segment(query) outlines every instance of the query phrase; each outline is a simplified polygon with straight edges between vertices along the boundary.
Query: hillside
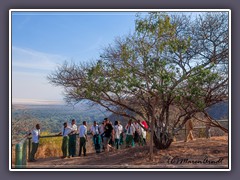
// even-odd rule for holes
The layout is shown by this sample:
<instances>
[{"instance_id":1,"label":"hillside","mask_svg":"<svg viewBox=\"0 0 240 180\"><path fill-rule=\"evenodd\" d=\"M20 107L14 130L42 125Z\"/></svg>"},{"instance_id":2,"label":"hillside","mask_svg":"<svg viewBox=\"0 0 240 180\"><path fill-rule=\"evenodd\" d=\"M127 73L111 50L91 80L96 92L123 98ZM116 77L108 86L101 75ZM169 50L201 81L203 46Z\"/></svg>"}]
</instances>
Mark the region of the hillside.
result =
<instances>
[{"instance_id":1,"label":"hillside","mask_svg":"<svg viewBox=\"0 0 240 180\"><path fill-rule=\"evenodd\" d=\"M207 109L208 114L215 120L228 119L229 115L229 103L228 101L226 102L222 102L214 105Z\"/></svg>"}]
</instances>

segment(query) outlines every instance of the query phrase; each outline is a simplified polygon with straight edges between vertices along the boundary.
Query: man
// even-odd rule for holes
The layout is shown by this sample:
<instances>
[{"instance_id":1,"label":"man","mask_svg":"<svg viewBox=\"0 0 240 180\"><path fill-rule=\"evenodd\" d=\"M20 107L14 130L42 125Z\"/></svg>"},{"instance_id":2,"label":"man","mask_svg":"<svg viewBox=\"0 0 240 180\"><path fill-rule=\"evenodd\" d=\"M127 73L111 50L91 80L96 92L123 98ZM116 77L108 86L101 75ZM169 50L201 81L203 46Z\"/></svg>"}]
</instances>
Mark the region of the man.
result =
<instances>
[{"instance_id":1,"label":"man","mask_svg":"<svg viewBox=\"0 0 240 180\"><path fill-rule=\"evenodd\" d=\"M141 122L141 121L139 121L144 128L141 127L142 140L143 142L142 143L143 143L143 145L146 145L146 134L147 134L147 132L146 130L149 127L145 124L147 122L143 121ZM143 129L146 128L146 129ZM144 122L145 122L145 123Z\"/></svg>"},{"instance_id":2,"label":"man","mask_svg":"<svg viewBox=\"0 0 240 180\"><path fill-rule=\"evenodd\" d=\"M104 152L104 144L103 140L104 134L105 125L105 121L103 121L99 128L100 135L101 139L101 144L100 142L101 146L101 148Z\"/></svg>"},{"instance_id":3,"label":"man","mask_svg":"<svg viewBox=\"0 0 240 180\"><path fill-rule=\"evenodd\" d=\"M63 159L67 157L70 158L68 150L69 150L69 135L72 131L72 129L71 128L67 126L67 122L64 122L62 130L59 134L60 135L64 136L63 137L62 144L62 148L63 156L61 158Z\"/></svg>"},{"instance_id":4,"label":"man","mask_svg":"<svg viewBox=\"0 0 240 180\"><path fill-rule=\"evenodd\" d=\"M138 121L135 121L135 127L134 125L135 129L135 132L139 133L138 134L138 142L137 140L139 147L140 145L144 146L146 141L144 141L144 136L145 138L146 139L145 135L146 136L147 135L143 132L145 131L142 126L143 126L140 120L136 120Z\"/></svg>"},{"instance_id":5,"label":"man","mask_svg":"<svg viewBox=\"0 0 240 180\"><path fill-rule=\"evenodd\" d=\"M121 148L120 147L120 136L122 132L122 130L123 130L121 125L120 125L119 121L115 121L114 125L114 129L115 143L117 149Z\"/></svg>"},{"instance_id":6,"label":"man","mask_svg":"<svg viewBox=\"0 0 240 180\"><path fill-rule=\"evenodd\" d=\"M133 141L135 130L135 129L132 123L132 120L129 120L128 123L125 128L126 130L126 147L134 146L133 142L135 141Z\"/></svg>"},{"instance_id":7,"label":"man","mask_svg":"<svg viewBox=\"0 0 240 180\"><path fill-rule=\"evenodd\" d=\"M108 143L110 142L110 138L114 137L113 136L113 128L108 118L105 118L104 121L105 128L104 129L104 135L103 139L104 143L104 149L108 151L106 152L109 152L109 148L113 147Z\"/></svg>"},{"instance_id":8,"label":"man","mask_svg":"<svg viewBox=\"0 0 240 180\"><path fill-rule=\"evenodd\" d=\"M74 157L76 154L76 139L77 127L75 119L72 119L71 125L70 127L72 131L69 135L69 156L72 157L70 156Z\"/></svg>"},{"instance_id":9,"label":"man","mask_svg":"<svg viewBox=\"0 0 240 180\"><path fill-rule=\"evenodd\" d=\"M94 121L94 123L91 127L90 132L92 133L93 137L93 143L95 147L96 153L100 153L100 140L101 142L100 137L99 126L98 126L96 121Z\"/></svg>"},{"instance_id":10,"label":"man","mask_svg":"<svg viewBox=\"0 0 240 180\"><path fill-rule=\"evenodd\" d=\"M140 145L140 139L141 131L140 126L136 120L133 124L133 125L135 129L134 139L134 143L139 143Z\"/></svg>"},{"instance_id":11,"label":"man","mask_svg":"<svg viewBox=\"0 0 240 180\"><path fill-rule=\"evenodd\" d=\"M34 162L36 161L35 156L36 153L38 148L40 135L40 125L38 124L36 124L36 129L34 129L26 135L26 137L30 135L32 135L32 148L29 159L30 162Z\"/></svg>"},{"instance_id":12,"label":"man","mask_svg":"<svg viewBox=\"0 0 240 180\"><path fill-rule=\"evenodd\" d=\"M123 130L123 126L122 126L120 121L118 121L118 126L119 126L121 130L119 144L120 146L123 145L123 132L124 134Z\"/></svg>"},{"instance_id":13,"label":"man","mask_svg":"<svg viewBox=\"0 0 240 180\"><path fill-rule=\"evenodd\" d=\"M87 125L86 121L83 121L83 126L82 124L79 128L79 130L80 144L79 155L80 157L82 153L82 149L83 149L83 153L85 157L86 155L86 150L87 134L87 128L86 124Z\"/></svg>"},{"instance_id":14,"label":"man","mask_svg":"<svg viewBox=\"0 0 240 180\"><path fill-rule=\"evenodd\" d=\"M185 141L183 142L188 142L190 140L194 140L193 133L193 123L191 119L189 119L186 123L186 132Z\"/></svg>"}]
</instances>

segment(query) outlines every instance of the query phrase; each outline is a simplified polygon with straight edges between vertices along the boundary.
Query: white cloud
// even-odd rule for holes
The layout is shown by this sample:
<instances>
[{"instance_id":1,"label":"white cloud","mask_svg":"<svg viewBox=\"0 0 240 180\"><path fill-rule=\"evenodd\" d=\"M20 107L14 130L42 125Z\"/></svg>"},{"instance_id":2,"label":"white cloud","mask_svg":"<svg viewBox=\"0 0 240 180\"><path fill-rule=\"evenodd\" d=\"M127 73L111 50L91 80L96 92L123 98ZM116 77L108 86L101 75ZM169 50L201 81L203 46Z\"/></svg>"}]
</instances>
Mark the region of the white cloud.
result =
<instances>
[{"instance_id":1,"label":"white cloud","mask_svg":"<svg viewBox=\"0 0 240 180\"><path fill-rule=\"evenodd\" d=\"M47 71L53 70L55 69L57 65L61 64L64 60L67 60L67 57L61 56L62 55L50 54L46 53L37 51L30 49L15 47L13 45L12 50L12 65L13 67L29 69L34 70L42 70Z\"/></svg>"}]
</instances>

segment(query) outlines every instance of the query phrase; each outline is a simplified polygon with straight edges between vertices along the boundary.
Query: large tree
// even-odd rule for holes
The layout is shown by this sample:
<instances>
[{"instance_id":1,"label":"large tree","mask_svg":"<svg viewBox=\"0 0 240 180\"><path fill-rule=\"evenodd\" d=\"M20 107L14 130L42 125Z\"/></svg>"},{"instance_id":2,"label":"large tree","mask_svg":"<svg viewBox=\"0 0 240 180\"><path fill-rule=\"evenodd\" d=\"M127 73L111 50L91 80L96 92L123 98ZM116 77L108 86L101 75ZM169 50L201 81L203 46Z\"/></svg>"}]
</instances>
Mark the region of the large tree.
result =
<instances>
[{"instance_id":1,"label":"large tree","mask_svg":"<svg viewBox=\"0 0 240 180\"><path fill-rule=\"evenodd\" d=\"M157 12L153 12L146 15L138 15L136 19L135 33L116 39L113 43L106 47L100 57L94 62L90 64L82 64L78 65L66 62L48 77L51 83L65 88L65 97L67 102L78 102L82 100L87 99L94 103L100 104L110 111L136 120L140 118L144 119L150 124L151 134L151 148L154 140L155 147L162 149L169 147L172 141L172 137L181 129L186 122L199 112L204 113L207 117L206 108L214 104L228 99L228 56L228 14L224 13L204 13L194 19L181 14L168 14ZM177 109L177 113L174 119L170 117L172 109Z\"/></svg>"}]
</instances>

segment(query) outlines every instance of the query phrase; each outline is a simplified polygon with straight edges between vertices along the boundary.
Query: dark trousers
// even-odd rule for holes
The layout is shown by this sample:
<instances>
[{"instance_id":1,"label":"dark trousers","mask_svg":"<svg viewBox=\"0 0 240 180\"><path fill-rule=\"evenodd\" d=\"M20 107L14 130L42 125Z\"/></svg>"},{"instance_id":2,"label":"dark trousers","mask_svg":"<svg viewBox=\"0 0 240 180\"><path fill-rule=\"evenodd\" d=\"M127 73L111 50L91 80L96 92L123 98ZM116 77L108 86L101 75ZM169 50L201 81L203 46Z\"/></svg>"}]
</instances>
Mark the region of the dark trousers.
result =
<instances>
[{"instance_id":1,"label":"dark trousers","mask_svg":"<svg viewBox=\"0 0 240 180\"><path fill-rule=\"evenodd\" d=\"M69 136L64 136L62 142L62 147L63 157L67 157L68 155L68 147L69 149L68 144L69 140Z\"/></svg>"},{"instance_id":2,"label":"dark trousers","mask_svg":"<svg viewBox=\"0 0 240 180\"><path fill-rule=\"evenodd\" d=\"M143 138L143 145L146 145L146 140L147 139Z\"/></svg>"},{"instance_id":3,"label":"dark trousers","mask_svg":"<svg viewBox=\"0 0 240 180\"><path fill-rule=\"evenodd\" d=\"M134 140L132 139L134 139L133 136L134 135L127 135L126 138L126 147L129 147L134 146Z\"/></svg>"},{"instance_id":4,"label":"dark trousers","mask_svg":"<svg viewBox=\"0 0 240 180\"><path fill-rule=\"evenodd\" d=\"M136 131L134 137L134 142L137 143L139 142L139 135Z\"/></svg>"},{"instance_id":5,"label":"dark trousers","mask_svg":"<svg viewBox=\"0 0 240 180\"><path fill-rule=\"evenodd\" d=\"M117 149L121 148L120 147L120 139L115 139L115 144Z\"/></svg>"},{"instance_id":6,"label":"dark trousers","mask_svg":"<svg viewBox=\"0 0 240 180\"><path fill-rule=\"evenodd\" d=\"M95 147L96 153L100 153L100 143L101 139L100 141L100 135L94 135L93 138L93 142Z\"/></svg>"},{"instance_id":7,"label":"dark trousers","mask_svg":"<svg viewBox=\"0 0 240 180\"><path fill-rule=\"evenodd\" d=\"M101 147L103 151L104 149L104 133L100 135L101 137Z\"/></svg>"},{"instance_id":8,"label":"dark trousers","mask_svg":"<svg viewBox=\"0 0 240 180\"><path fill-rule=\"evenodd\" d=\"M123 133L121 133L120 136L120 145L122 145L124 141L123 140Z\"/></svg>"},{"instance_id":9,"label":"dark trousers","mask_svg":"<svg viewBox=\"0 0 240 180\"><path fill-rule=\"evenodd\" d=\"M72 134L74 135L70 135L69 138L69 156L75 156L76 154L76 134Z\"/></svg>"},{"instance_id":10,"label":"dark trousers","mask_svg":"<svg viewBox=\"0 0 240 180\"><path fill-rule=\"evenodd\" d=\"M30 158L28 159L33 160L35 159L35 155L37 151L39 143L36 143L32 142L32 149L30 154Z\"/></svg>"},{"instance_id":11,"label":"dark trousers","mask_svg":"<svg viewBox=\"0 0 240 180\"><path fill-rule=\"evenodd\" d=\"M84 155L86 155L86 138L84 137L80 137L80 143L79 156L81 156L82 152L82 148L83 150Z\"/></svg>"}]
</instances>

